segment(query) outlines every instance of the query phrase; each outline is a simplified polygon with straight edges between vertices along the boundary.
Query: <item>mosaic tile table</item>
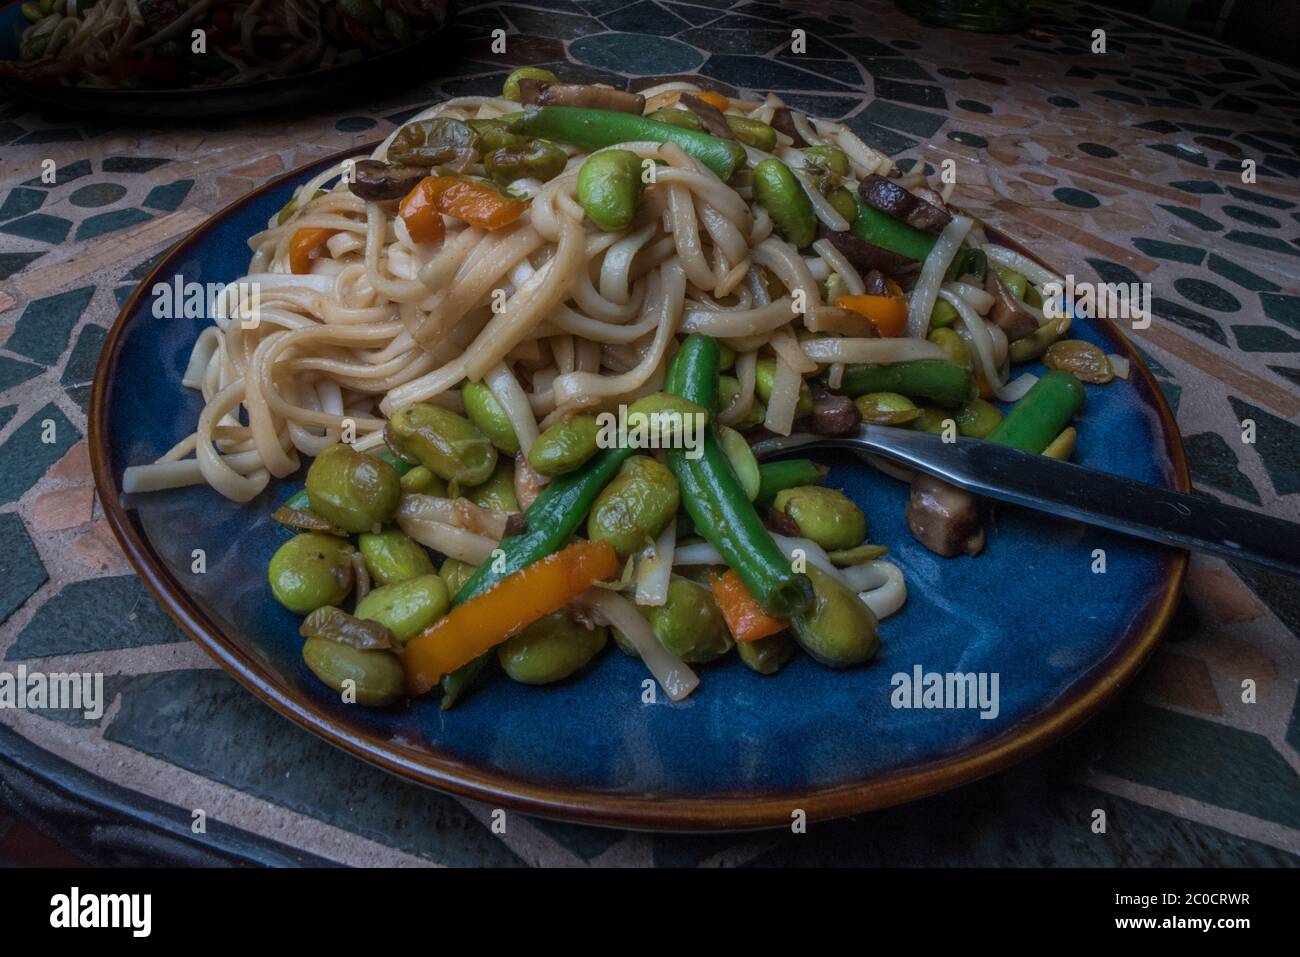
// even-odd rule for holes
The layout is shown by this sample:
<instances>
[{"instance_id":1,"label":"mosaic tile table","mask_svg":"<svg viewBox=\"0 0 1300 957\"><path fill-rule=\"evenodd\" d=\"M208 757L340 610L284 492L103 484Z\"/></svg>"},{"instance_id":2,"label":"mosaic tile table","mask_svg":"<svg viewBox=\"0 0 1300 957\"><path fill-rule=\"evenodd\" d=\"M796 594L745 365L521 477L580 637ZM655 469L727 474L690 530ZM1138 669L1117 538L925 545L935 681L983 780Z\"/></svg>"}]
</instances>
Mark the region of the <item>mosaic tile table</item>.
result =
<instances>
[{"instance_id":1,"label":"mosaic tile table","mask_svg":"<svg viewBox=\"0 0 1300 957\"><path fill-rule=\"evenodd\" d=\"M772 89L806 112L845 119L867 140L899 157L956 161L963 202L1087 278L1152 283L1154 323L1135 337L1178 415L1198 492L1300 520L1300 74L1202 40L1082 3L1042 4L1027 35L997 38L924 28L884 2L774 4L741 0L523 0L463 7L452 30L463 60L441 66L441 78L380 101L198 128L143 130L51 115L14 101L0 106L0 667L104 672L111 705L97 722L62 713L0 710L0 800L89 860L383 864L674 864L1293 865L1300 850L1299 592L1294 582L1248 567L1195 558L1182 611L1159 652L1120 704L1050 752L997 778L910 806L811 828L807 835L648 836L511 817L503 837L489 831L489 810L402 782L334 750L259 704L182 635L129 571L94 500L83 432L92 368L114 313L153 260L187 230L272 175L387 132L430 98L498 90L505 71L520 63L563 64L564 73L639 89L654 75L699 73L725 92ZM507 30L508 54L491 55L489 34ZM1107 834L1090 832L1093 808L1108 811ZM807 30L806 53L788 51L792 29ZM56 161L57 185L41 183L40 161ZM1093 29L1105 29L1108 53L1090 53ZM206 834L191 833L192 809L206 812ZM1255 160L1258 182L1242 183L1242 159ZM1257 442L1244 444L1240 422L1256 421ZM41 442L45 420L54 420L53 442ZM1254 681L1256 700L1243 702L1245 680Z\"/></svg>"}]
</instances>

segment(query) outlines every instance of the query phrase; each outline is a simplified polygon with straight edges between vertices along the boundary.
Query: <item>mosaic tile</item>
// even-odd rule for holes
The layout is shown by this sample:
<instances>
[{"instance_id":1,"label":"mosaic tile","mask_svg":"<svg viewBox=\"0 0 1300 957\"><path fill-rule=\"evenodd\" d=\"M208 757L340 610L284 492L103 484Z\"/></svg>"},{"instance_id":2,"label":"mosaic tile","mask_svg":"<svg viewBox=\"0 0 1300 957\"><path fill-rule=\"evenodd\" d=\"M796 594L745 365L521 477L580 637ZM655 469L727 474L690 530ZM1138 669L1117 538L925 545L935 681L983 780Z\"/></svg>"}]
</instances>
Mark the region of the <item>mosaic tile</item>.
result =
<instances>
[{"instance_id":1,"label":"mosaic tile","mask_svg":"<svg viewBox=\"0 0 1300 957\"><path fill-rule=\"evenodd\" d=\"M1060 201L1076 208L1085 209L1095 208L1102 205L1096 196L1087 191L1071 187L1061 187L1053 190L1053 196Z\"/></svg>"},{"instance_id":2,"label":"mosaic tile","mask_svg":"<svg viewBox=\"0 0 1300 957\"><path fill-rule=\"evenodd\" d=\"M864 121L908 133L918 137L927 138L934 136L947 120L945 116L881 100L871 100L859 115Z\"/></svg>"},{"instance_id":3,"label":"mosaic tile","mask_svg":"<svg viewBox=\"0 0 1300 957\"><path fill-rule=\"evenodd\" d=\"M194 185L194 180L184 179L166 184L160 184L152 189L143 201L143 205L148 208L165 212L170 212L179 208L186 198Z\"/></svg>"},{"instance_id":4,"label":"mosaic tile","mask_svg":"<svg viewBox=\"0 0 1300 957\"><path fill-rule=\"evenodd\" d=\"M1295 207L1296 203L1278 198L1257 190L1250 190L1228 185L1227 191L1232 195L1240 200L1275 209L1290 209Z\"/></svg>"},{"instance_id":5,"label":"mosaic tile","mask_svg":"<svg viewBox=\"0 0 1300 957\"><path fill-rule=\"evenodd\" d=\"M84 326L72 350L60 380L65 385L89 384L93 378L100 353L107 334L104 328L91 324Z\"/></svg>"},{"instance_id":6,"label":"mosaic tile","mask_svg":"<svg viewBox=\"0 0 1300 957\"><path fill-rule=\"evenodd\" d=\"M48 576L39 556L18 515L14 513L0 514L0 624L4 621L48 580Z\"/></svg>"},{"instance_id":7,"label":"mosaic tile","mask_svg":"<svg viewBox=\"0 0 1300 957\"><path fill-rule=\"evenodd\" d=\"M1222 207L1222 211L1233 219L1251 226L1276 229L1282 225L1278 220L1250 209L1233 205L1226 205Z\"/></svg>"},{"instance_id":8,"label":"mosaic tile","mask_svg":"<svg viewBox=\"0 0 1300 957\"><path fill-rule=\"evenodd\" d=\"M71 221L65 218L42 213L34 213L8 222L0 226L0 233L6 233L24 238L52 244L60 243L65 239L72 225Z\"/></svg>"},{"instance_id":9,"label":"mosaic tile","mask_svg":"<svg viewBox=\"0 0 1300 957\"><path fill-rule=\"evenodd\" d=\"M1300 340L1274 328L1264 326L1244 325L1234 325L1232 329L1235 337L1237 348L1244 352L1253 353L1300 352Z\"/></svg>"},{"instance_id":10,"label":"mosaic tile","mask_svg":"<svg viewBox=\"0 0 1300 957\"><path fill-rule=\"evenodd\" d=\"M1223 437L1215 432L1183 437L1193 483L1199 486L1207 485L1257 505L1261 504L1260 496L1251 482L1241 471L1238 457Z\"/></svg>"},{"instance_id":11,"label":"mosaic tile","mask_svg":"<svg viewBox=\"0 0 1300 957\"><path fill-rule=\"evenodd\" d=\"M1231 281L1244 288L1253 291L1272 292L1280 289L1277 285L1237 264L1223 258L1211 252L1206 265L1211 271Z\"/></svg>"},{"instance_id":12,"label":"mosaic tile","mask_svg":"<svg viewBox=\"0 0 1300 957\"><path fill-rule=\"evenodd\" d=\"M589 17L513 6L503 6L501 10L518 31L525 33L535 33L540 35L572 40L600 32L600 22Z\"/></svg>"},{"instance_id":13,"label":"mosaic tile","mask_svg":"<svg viewBox=\"0 0 1300 957\"><path fill-rule=\"evenodd\" d=\"M39 609L5 654L6 661L183 642L189 641L135 575L86 580L67 585Z\"/></svg>"},{"instance_id":14,"label":"mosaic tile","mask_svg":"<svg viewBox=\"0 0 1300 957\"><path fill-rule=\"evenodd\" d=\"M1174 281L1174 288L1185 298L1196 305L1222 312L1235 312L1241 309L1240 301L1220 285L1192 277L1181 277Z\"/></svg>"},{"instance_id":15,"label":"mosaic tile","mask_svg":"<svg viewBox=\"0 0 1300 957\"><path fill-rule=\"evenodd\" d=\"M794 67L784 62L749 56L714 54L700 69L701 74L756 91L779 90L791 90L847 92L850 88L844 84Z\"/></svg>"},{"instance_id":16,"label":"mosaic tile","mask_svg":"<svg viewBox=\"0 0 1300 957\"><path fill-rule=\"evenodd\" d=\"M1205 250L1183 244L1174 243L1142 237L1133 239L1133 246L1140 251L1154 258L1187 263L1195 265L1200 263L1205 257Z\"/></svg>"},{"instance_id":17,"label":"mosaic tile","mask_svg":"<svg viewBox=\"0 0 1300 957\"><path fill-rule=\"evenodd\" d=\"M919 141L905 136L866 120L860 114L846 121L848 126L863 140L888 155L894 156L901 152L913 149L919 145Z\"/></svg>"},{"instance_id":18,"label":"mosaic tile","mask_svg":"<svg viewBox=\"0 0 1300 957\"><path fill-rule=\"evenodd\" d=\"M119 200L127 194L128 190L122 185L115 183L92 183L73 191L69 196L69 200L73 205L84 208L91 208L109 205Z\"/></svg>"},{"instance_id":19,"label":"mosaic tile","mask_svg":"<svg viewBox=\"0 0 1300 957\"><path fill-rule=\"evenodd\" d=\"M0 253L0 280L4 280L21 271L33 262L43 256L44 252L38 251L36 252L10 253Z\"/></svg>"},{"instance_id":20,"label":"mosaic tile","mask_svg":"<svg viewBox=\"0 0 1300 957\"><path fill-rule=\"evenodd\" d=\"M882 98L940 110L948 110L947 100L942 88L935 86L927 86L877 78L874 85L876 95Z\"/></svg>"},{"instance_id":21,"label":"mosaic tile","mask_svg":"<svg viewBox=\"0 0 1300 957\"><path fill-rule=\"evenodd\" d=\"M0 207L0 221L13 219L35 211L43 204L46 194L42 191L24 187L15 187L9 191Z\"/></svg>"},{"instance_id":22,"label":"mosaic tile","mask_svg":"<svg viewBox=\"0 0 1300 957\"><path fill-rule=\"evenodd\" d=\"M662 73L691 71L704 60L700 53L686 43L666 38L641 38L624 34L605 34L576 40L570 46L570 53L581 62L600 68L614 70L633 75L650 76Z\"/></svg>"},{"instance_id":23,"label":"mosaic tile","mask_svg":"<svg viewBox=\"0 0 1300 957\"><path fill-rule=\"evenodd\" d=\"M455 799L403 781L358 760L282 718L254 699L230 677L218 670L186 670L138 677L122 690L120 708L104 733L104 738L396 849L445 863L487 866L518 865L518 859Z\"/></svg>"},{"instance_id":24,"label":"mosaic tile","mask_svg":"<svg viewBox=\"0 0 1300 957\"><path fill-rule=\"evenodd\" d=\"M153 216L140 210L127 208L98 214L83 220L77 230L76 239L80 241L91 239L122 229L149 221Z\"/></svg>"},{"instance_id":25,"label":"mosaic tile","mask_svg":"<svg viewBox=\"0 0 1300 957\"><path fill-rule=\"evenodd\" d=\"M1196 210L1168 204L1158 204L1160 208L1174 215L1202 231L1218 232L1224 228L1222 224Z\"/></svg>"},{"instance_id":26,"label":"mosaic tile","mask_svg":"<svg viewBox=\"0 0 1300 957\"><path fill-rule=\"evenodd\" d=\"M47 404L16 429L0 447L0 505L16 500L24 494L44 473L47 468L59 460L67 450L81 438L80 432L54 404Z\"/></svg>"},{"instance_id":27,"label":"mosaic tile","mask_svg":"<svg viewBox=\"0 0 1300 957\"><path fill-rule=\"evenodd\" d=\"M56 361L67 347L69 335L94 295L94 286L86 286L29 302L18 320L14 331L4 346L9 351L48 365Z\"/></svg>"},{"instance_id":28,"label":"mosaic tile","mask_svg":"<svg viewBox=\"0 0 1300 957\"><path fill-rule=\"evenodd\" d=\"M1265 316L1275 321L1286 325L1300 333L1300 297L1264 292L1259 297Z\"/></svg>"},{"instance_id":29,"label":"mosaic tile","mask_svg":"<svg viewBox=\"0 0 1300 957\"><path fill-rule=\"evenodd\" d=\"M41 366L6 356L0 355L0 392L20 384L40 374L43 370Z\"/></svg>"},{"instance_id":30,"label":"mosaic tile","mask_svg":"<svg viewBox=\"0 0 1300 957\"><path fill-rule=\"evenodd\" d=\"M102 171L106 173L146 173L165 165L171 161L165 158L157 158L138 156L112 156L104 159L101 164Z\"/></svg>"},{"instance_id":31,"label":"mosaic tile","mask_svg":"<svg viewBox=\"0 0 1300 957\"><path fill-rule=\"evenodd\" d=\"M648 0L641 0L601 17L601 22L611 30L652 35L671 36L687 28L689 24L671 11Z\"/></svg>"},{"instance_id":32,"label":"mosaic tile","mask_svg":"<svg viewBox=\"0 0 1300 957\"><path fill-rule=\"evenodd\" d=\"M1227 339L1220 325L1215 319L1160 297L1153 296L1151 302L1151 310L1154 316L1171 321L1184 328L1195 332L1223 345L1227 345Z\"/></svg>"},{"instance_id":33,"label":"mosaic tile","mask_svg":"<svg viewBox=\"0 0 1300 957\"><path fill-rule=\"evenodd\" d=\"M1251 417L1256 423L1256 442L1254 447L1261 460L1277 494L1286 495L1300 491L1300 426L1274 415L1235 396L1229 396L1229 401L1240 421Z\"/></svg>"}]
</instances>

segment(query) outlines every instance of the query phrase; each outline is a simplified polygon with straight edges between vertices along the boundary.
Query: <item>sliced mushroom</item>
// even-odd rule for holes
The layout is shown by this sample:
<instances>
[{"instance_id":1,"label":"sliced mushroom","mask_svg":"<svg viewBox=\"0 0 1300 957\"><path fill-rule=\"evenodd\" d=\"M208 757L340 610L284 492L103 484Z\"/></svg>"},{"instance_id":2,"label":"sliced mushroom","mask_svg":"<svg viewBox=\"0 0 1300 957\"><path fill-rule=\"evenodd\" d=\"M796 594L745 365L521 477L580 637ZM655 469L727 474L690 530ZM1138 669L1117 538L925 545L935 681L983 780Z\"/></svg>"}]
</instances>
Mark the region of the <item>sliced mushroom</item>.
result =
<instances>
[{"instance_id":1,"label":"sliced mushroom","mask_svg":"<svg viewBox=\"0 0 1300 957\"><path fill-rule=\"evenodd\" d=\"M576 107L609 110L642 115L645 105L644 96L615 89L611 87L591 84L575 84L551 83L535 79L520 79L519 88L521 102L526 105Z\"/></svg>"},{"instance_id":2,"label":"sliced mushroom","mask_svg":"<svg viewBox=\"0 0 1300 957\"><path fill-rule=\"evenodd\" d=\"M887 284L886 278L880 270L876 269L872 269L863 279L865 288L864 292L868 295L886 296L891 294Z\"/></svg>"},{"instance_id":3,"label":"sliced mushroom","mask_svg":"<svg viewBox=\"0 0 1300 957\"><path fill-rule=\"evenodd\" d=\"M985 542L978 501L975 496L929 475L918 474L912 483L910 498L905 512L908 525L917 541L936 554L947 557L963 554L974 556L982 552Z\"/></svg>"},{"instance_id":4,"label":"sliced mushroom","mask_svg":"<svg viewBox=\"0 0 1300 957\"><path fill-rule=\"evenodd\" d=\"M861 422L861 415L852 399L846 396L832 394L823 389L816 389L813 396L813 410L810 417L810 431L816 434L827 435L840 435L853 432Z\"/></svg>"},{"instance_id":5,"label":"sliced mushroom","mask_svg":"<svg viewBox=\"0 0 1300 957\"><path fill-rule=\"evenodd\" d=\"M429 170L420 167L400 166L377 160L368 159L357 161L354 165L354 178L347 186L353 194L367 201L383 201L400 199L405 196L428 174Z\"/></svg>"},{"instance_id":6,"label":"sliced mushroom","mask_svg":"<svg viewBox=\"0 0 1300 957\"><path fill-rule=\"evenodd\" d=\"M866 274L873 270L877 270L889 276L897 277L912 273L919 267L919 263L909 258L875 245L859 238L848 231L840 232L832 231L824 224L818 223L818 237L828 239L848 260L861 274Z\"/></svg>"},{"instance_id":7,"label":"sliced mushroom","mask_svg":"<svg viewBox=\"0 0 1300 957\"><path fill-rule=\"evenodd\" d=\"M802 137L793 122L791 111L786 107L782 106L775 111L770 125L779 132L791 138L795 147L804 147L809 145Z\"/></svg>"},{"instance_id":8,"label":"sliced mushroom","mask_svg":"<svg viewBox=\"0 0 1300 957\"><path fill-rule=\"evenodd\" d=\"M707 132L718 137L726 139L735 139L724 115L717 107L696 95L689 93L681 95L680 102L699 117Z\"/></svg>"},{"instance_id":9,"label":"sliced mushroom","mask_svg":"<svg viewBox=\"0 0 1300 957\"><path fill-rule=\"evenodd\" d=\"M864 203L892 217L905 222L919 230L936 235L942 232L952 218L950 213L918 196L899 185L878 174L871 174L859 183L859 193Z\"/></svg>"},{"instance_id":10,"label":"sliced mushroom","mask_svg":"<svg viewBox=\"0 0 1300 957\"><path fill-rule=\"evenodd\" d=\"M1022 301L1018 299L993 268L988 268L984 281L984 289L995 297L995 302L988 315L989 319L1004 331L1009 341L1019 340L1037 331L1039 327L1038 319Z\"/></svg>"}]
</instances>

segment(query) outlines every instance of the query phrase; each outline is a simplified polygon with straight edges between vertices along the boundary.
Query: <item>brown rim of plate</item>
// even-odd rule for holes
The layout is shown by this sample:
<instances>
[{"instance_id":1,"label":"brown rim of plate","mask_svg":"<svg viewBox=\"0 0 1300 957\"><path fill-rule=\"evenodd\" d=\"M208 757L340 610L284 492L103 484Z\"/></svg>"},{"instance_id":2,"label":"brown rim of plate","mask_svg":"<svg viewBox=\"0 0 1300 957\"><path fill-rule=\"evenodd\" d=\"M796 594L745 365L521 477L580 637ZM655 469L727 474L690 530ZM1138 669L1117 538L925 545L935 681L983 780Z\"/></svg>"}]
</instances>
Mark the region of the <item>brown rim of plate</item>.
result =
<instances>
[{"instance_id":1,"label":"brown rim of plate","mask_svg":"<svg viewBox=\"0 0 1300 957\"><path fill-rule=\"evenodd\" d=\"M169 250L124 304L108 334L96 371L89 414L89 449L96 488L110 526L138 575L178 624L226 670L272 708L331 743L400 776L456 795L535 815L591 825L666 831L719 831L788 826L793 809L802 809L810 820L821 821L904 803L983 778L1025 759L1068 734L1106 705L1145 663L1174 614L1189 556L1184 550L1169 557L1162 590L1129 628L1119 647L1091 669L1043 713L966 752L862 781L814 790L798 790L753 796L737 793L701 798L609 794L533 784L503 774L471 768L452 758L405 749L337 725L327 712L299 699L277 685L267 669L232 643L170 574L120 502L120 492L109 465L104 402L108 370L114 366L121 333L139 301L176 258L221 221L263 193L303 174L297 170L282 174L225 207ZM1116 325L1106 318L1100 321L1116 337L1132 371L1129 378L1159 415L1166 456L1172 466L1175 490L1191 490L1186 458L1176 422L1153 375ZM340 152L309 165L318 166L372 150L374 143ZM991 228L990 237L1035 259L1029 249Z\"/></svg>"}]
</instances>

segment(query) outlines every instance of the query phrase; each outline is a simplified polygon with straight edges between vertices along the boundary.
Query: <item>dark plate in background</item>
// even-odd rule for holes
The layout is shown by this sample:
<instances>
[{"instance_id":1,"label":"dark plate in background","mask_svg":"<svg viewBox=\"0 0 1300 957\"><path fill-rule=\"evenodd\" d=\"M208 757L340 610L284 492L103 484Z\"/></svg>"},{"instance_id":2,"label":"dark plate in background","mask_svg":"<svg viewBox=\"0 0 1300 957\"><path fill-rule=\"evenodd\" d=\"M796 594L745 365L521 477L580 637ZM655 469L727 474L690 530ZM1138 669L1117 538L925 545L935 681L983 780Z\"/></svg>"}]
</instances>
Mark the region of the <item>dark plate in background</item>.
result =
<instances>
[{"instance_id":1,"label":"dark plate in background","mask_svg":"<svg viewBox=\"0 0 1300 957\"><path fill-rule=\"evenodd\" d=\"M428 35L405 47L369 56L358 62L290 76L240 84L140 90L88 88L37 82L0 74L0 88L17 97L73 111L138 121L194 119L246 113L356 97L381 86L389 91L418 82L427 75L443 49L445 28L454 10L454 0L444 0L440 22ZM14 0L0 8L0 60L17 60L20 35L30 24L20 11L21 0Z\"/></svg>"}]
</instances>

